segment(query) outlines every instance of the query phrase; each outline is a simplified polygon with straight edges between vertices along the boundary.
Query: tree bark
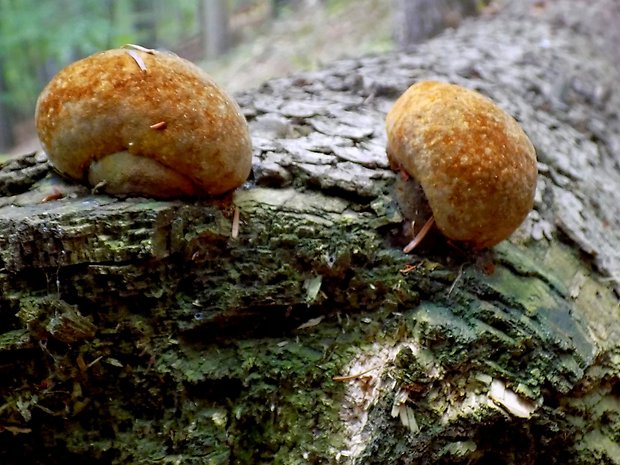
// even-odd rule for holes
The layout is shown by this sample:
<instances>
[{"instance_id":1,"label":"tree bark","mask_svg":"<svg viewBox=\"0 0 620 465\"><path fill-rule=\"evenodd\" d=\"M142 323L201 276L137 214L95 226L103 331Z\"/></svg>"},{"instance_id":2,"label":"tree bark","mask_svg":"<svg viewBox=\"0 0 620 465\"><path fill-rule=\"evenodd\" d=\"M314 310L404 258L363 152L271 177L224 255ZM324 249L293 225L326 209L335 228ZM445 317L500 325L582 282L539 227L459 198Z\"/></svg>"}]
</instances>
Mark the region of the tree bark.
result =
<instances>
[{"instance_id":1,"label":"tree bark","mask_svg":"<svg viewBox=\"0 0 620 465\"><path fill-rule=\"evenodd\" d=\"M111 199L58 179L42 154L28 155L0 167L0 436L1 464L127 463L542 464L620 464L620 318L618 300L620 277L620 142L618 70L580 9L581 1L557 0L552 4L516 1L419 46L415 51L340 61L323 70L274 81L236 97L251 125L255 156L252 182L226 199L200 202ZM412 83L427 78L448 80L483 92L519 119L537 149L540 173L534 210L516 234L489 252L477 255L448 245L441 238L408 256L400 251L401 214L390 192L397 176L387 168L383 119L392 102ZM234 209L240 209L240 236L230 235ZM570 25L561 15L578 15Z\"/></svg>"}]
</instances>

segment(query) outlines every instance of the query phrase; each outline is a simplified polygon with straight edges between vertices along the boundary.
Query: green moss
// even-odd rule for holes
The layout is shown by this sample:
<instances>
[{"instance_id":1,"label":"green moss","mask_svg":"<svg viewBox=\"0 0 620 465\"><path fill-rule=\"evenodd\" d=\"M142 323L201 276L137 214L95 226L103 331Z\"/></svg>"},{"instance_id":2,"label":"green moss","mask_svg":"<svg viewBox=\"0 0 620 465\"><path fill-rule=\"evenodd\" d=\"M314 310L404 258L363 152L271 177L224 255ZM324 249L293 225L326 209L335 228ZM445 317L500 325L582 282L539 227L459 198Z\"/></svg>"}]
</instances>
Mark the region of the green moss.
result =
<instances>
[{"instance_id":1,"label":"green moss","mask_svg":"<svg viewBox=\"0 0 620 465\"><path fill-rule=\"evenodd\" d=\"M518 394L532 400L552 392L569 394L596 356L594 344L574 313L586 314L596 302L608 309L613 297L565 247L536 250L503 245L497 253L493 275L483 273L472 256L462 260L449 255L405 256L381 235L386 223L363 207L350 208L350 202L316 193L256 188L236 195L242 218L239 237L230 238L232 208L198 203L151 202L128 204L125 218L102 202L87 233L100 239L86 242L89 252L65 255L66 264L52 273L59 283L50 287L42 274L35 280L27 273L12 275L12 313L18 301L20 312L0 338L0 351L23 361L5 376L0 393L6 400L0 411L1 424L24 430L20 445L42 454L55 453L50 465L78 458L106 463L328 463L348 443L341 412L350 383L336 381L362 354L371 358L376 350L397 350L381 375L392 381L368 411L376 434L370 434L367 464L402 456L441 463L476 461L489 451L505 415L490 406L459 413L442 423L444 416L468 395L482 395L492 379L501 379ZM51 338L50 321L76 307L97 329L87 338ZM391 412L397 392L405 391L421 432L411 435ZM543 439L559 442L567 422L552 410L539 425ZM564 268L571 266L586 277L573 301ZM15 445L0 435L2 463L17 463ZM527 426L517 422L503 426L527 438ZM576 419L588 411L583 399L570 408ZM518 460L519 452L508 448L500 458ZM472 433L488 426L490 438ZM118 238L107 244L106 234Z\"/></svg>"},{"instance_id":2,"label":"green moss","mask_svg":"<svg viewBox=\"0 0 620 465\"><path fill-rule=\"evenodd\" d=\"M0 334L0 353L5 352L9 352L15 350L31 347L29 330L25 329L17 329Z\"/></svg>"}]
</instances>

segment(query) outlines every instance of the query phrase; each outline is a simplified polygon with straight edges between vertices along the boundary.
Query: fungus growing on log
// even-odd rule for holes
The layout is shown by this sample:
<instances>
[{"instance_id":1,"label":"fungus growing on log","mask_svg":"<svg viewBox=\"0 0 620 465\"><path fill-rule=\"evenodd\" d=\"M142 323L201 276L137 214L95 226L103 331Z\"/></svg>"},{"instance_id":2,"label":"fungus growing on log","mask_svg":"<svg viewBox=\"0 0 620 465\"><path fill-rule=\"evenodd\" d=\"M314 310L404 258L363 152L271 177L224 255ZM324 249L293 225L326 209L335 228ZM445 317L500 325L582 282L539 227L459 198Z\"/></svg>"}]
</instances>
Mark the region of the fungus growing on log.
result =
<instances>
[{"instance_id":1,"label":"fungus growing on log","mask_svg":"<svg viewBox=\"0 0 620 465\"><path fill-rule=\"evenodd\" d=\"M491 247L508 237L523 221L533 206L537 174L537 165L534 147L518 123L489 99L476 92L456 85L432 81L424 81L411 86L396 102L387 115L386 122L388 140L387 155L392 169L405 171L422 188L411 187L425 197L432 212L421 223L425 225L420 232L404 250L408 253L417 245L434 222L441 233L450 240L462 242L476 249Z\"/></svg>"},{"instance_id":2,"label":"fungus growing on log","mask_svg":"<svg viewBox=\"0 0 620 465\"><path fill-rule=\"evenodd\" d=\"M240 186L247 178L251 168L251 141L246 121L235 101L229 96L199 67L173 54L131 45L127 48L104 51L70 64L56 75L43 90L37 102L35 120L39 137L52 165L66 177L98 187L111 194L140 195L162 198L182 196L198 197L221 194Z\"/></svg>"}]
</instances>

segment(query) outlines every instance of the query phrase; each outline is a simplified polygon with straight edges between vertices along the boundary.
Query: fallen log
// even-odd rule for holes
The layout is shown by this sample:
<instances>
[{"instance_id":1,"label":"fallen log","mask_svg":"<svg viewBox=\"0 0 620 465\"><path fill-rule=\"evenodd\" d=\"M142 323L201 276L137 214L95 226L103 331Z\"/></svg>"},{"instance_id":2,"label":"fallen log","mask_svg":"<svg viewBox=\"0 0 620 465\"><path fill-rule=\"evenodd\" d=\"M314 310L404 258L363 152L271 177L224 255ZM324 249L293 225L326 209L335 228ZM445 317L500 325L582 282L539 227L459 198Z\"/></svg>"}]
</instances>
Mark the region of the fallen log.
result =
<instances>
[{"instance_id":1,"label":"fallen log","mask_svg":"<svg viewBox=\"0 0 620 465\"><path fill-rule=\"evenodd\" d=\"M44 154L30 154L0 165L0 461L4 464L239 463L451 464L620 463L620 193L620 144L618 68L588 21L597 15L579 16L580 1L559 0L550 5L545 2L517 2L469 21L410 51L338 61L321 70L272 81L237 97L253 132L254 170L249 183L229 197L210 201L158 201L139 198L115 199L63 181L51 170ZM433 78L453 82L485 93L518 119L537 148L539 177L535 209L512 237L485 254L464 251L439 239L409 255L402 253L402 215L391 193L396 179L385 158L384 116L395 99L414 81ZM232 233L235 209L241 218L237 235Z\"/></svg>"}]
</instances>

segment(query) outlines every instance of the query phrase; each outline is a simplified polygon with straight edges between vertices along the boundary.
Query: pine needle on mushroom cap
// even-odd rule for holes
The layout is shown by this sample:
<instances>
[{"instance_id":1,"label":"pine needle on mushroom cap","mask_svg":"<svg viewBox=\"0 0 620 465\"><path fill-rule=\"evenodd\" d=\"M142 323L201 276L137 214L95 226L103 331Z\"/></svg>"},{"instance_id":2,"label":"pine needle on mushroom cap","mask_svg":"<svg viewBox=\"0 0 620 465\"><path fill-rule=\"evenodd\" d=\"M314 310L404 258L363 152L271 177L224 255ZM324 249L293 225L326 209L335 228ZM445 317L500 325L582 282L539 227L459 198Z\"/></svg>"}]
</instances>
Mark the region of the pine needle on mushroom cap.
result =
<instances>
[{"instance_id":1,"label":"pine needle on mushroom cap","mask_svg":"<svg viewBox=\"0 0 620 465\"><path fill-rule=\"evenodd\" d=\"M388 140L387 153L392 167L403 169L421 184L432 210L436 225L443 234L450 239L464 242L476 248L490 247L507 238L522 222L532 208L536 185L537 167L535 150L528 137L516 121L489 99L476 92L456 85L433 81L424 81L411 86L395 103L386 118Z\"/></svg>"}]
</instances>

